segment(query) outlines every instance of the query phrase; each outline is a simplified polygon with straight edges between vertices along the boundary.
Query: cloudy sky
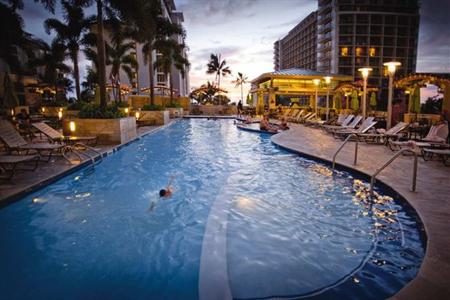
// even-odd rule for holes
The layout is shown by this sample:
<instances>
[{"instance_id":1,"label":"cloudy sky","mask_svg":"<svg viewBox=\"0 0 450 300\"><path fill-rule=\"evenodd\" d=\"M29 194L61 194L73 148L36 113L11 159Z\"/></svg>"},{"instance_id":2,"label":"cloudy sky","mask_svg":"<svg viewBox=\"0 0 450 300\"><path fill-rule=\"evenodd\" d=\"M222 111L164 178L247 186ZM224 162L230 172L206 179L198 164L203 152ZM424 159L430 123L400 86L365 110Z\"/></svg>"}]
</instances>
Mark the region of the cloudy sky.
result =
<instances>
[{"instance_id":1,"label":"cloudy sky","mask_svg":"<svg viewBox=\"0 0 450 300\"><path fill-rule=\"evenodd\" d=\"M229 95L232 100L240 99L240 89L235 89L232 81L239 72L243 72L250 80L262 73L273 70L273 42L282 37L300 21L317 8L317 0L175 0L178 10L184 13L185 21L184 25L187 32L187 43L189 47L189 58L192 65L190 75L191 87L197 87L209 80L214 80L214 75L206 75L206 66L210 53L220 53L227 62L233 72L233 76L223 79L221 85L230 91ZM450 19L448 15L450 8L450 0L422 0L417 68L417 72L450 72ZM47 41L51 41L52 37L47 35L43 29L42 21L51 16L31 0L25 0L25 8L23 15L25 22L26 30ZM82 61L82 66L88 63Z\"/></svg>"}]
</instances>

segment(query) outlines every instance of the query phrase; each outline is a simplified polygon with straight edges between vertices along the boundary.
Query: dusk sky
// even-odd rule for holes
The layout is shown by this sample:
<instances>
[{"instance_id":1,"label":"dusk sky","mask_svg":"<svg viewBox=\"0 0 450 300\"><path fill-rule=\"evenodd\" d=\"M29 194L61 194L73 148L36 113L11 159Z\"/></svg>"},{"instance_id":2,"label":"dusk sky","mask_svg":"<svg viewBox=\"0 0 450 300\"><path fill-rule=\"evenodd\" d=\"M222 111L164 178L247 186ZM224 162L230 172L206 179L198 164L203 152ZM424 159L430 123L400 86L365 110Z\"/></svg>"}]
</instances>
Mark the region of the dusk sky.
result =
<instances>
[{"instance_id":1,"label":"dusk sky","mask_svg":"<svg viewBox=\"0 0 450 300\"><path fill-rule=\"evenodd\" d=\"M265 72L273 71L273 42L282 37L300 21L317 8L317 0L175 0L178 10L184 13L185 21L184 25L187 32L187 44L189 48L189 59L191 63L190 79L192 87L197 87L209 80L214 80L214 76L205 74L206 66L210 53L220 53L226 60L233 72L233 76L222 80L221 86L229 90L228 96L234 101L240 99L240 89L235 89L231 82L239 72L244 73L250 80ZM450 0L422 0L417 67L418 72L450 72L450 19L447 15L450 11ZM35 4L32 0L25 0L25 9L22 13L27 31L49 42L53 37L46 34L42 24L45 19L52 16L39 5ZM90 64L83 59L81 68L84 76L84 66Z\"/></svg>"}]
</instances>

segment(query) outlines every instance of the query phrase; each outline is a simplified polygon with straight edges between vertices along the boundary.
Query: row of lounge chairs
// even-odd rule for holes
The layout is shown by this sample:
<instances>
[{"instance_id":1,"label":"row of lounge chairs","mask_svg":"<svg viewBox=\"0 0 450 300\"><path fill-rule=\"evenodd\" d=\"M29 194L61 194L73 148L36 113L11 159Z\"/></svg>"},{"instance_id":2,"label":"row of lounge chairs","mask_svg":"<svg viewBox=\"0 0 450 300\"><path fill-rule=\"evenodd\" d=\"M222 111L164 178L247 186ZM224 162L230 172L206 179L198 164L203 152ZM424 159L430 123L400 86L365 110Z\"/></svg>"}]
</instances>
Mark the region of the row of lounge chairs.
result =
<instances>
[{"instance_id":1,"label":"row of lounge chairs","mask_svg":"<svg viewBox=\"0 0 450 300\"><path fill-rule=\"evenodd\" d=\"M97 137L66 137L51 127L44 123L33 123L32 126L37 129L39 133L44 135L49 142L29 142L24 139L11 123L5 120L0 120L0 139L3 143L7 154L0 155L0 170L4 175L0 176L0 179L11 179L20 166L32 163L33 168L20 168L26 170L34 170L38 167L38 162L42 161L49 162L54 155L61 154L72 144L81 142L96 143Z\"/></svg>"},{"instance_id":2,"label":"row of lounge chairs","mask_svg":"<svg viewBox=\"0 0 450 300\"><path fill-rule=\"evenodd\" d=\"M305 125L319 127L326 132L333 135L336 138L344 139L352 134L361 142L372 144L382 144L394 151L404 149L419 148L425 161L437 157L441 159L446 166L450 165L450 145L446 143L449 134L447 124L433 125L424 140L414 141L409 140L405 141L399 140L404 136L400 133L404 131L409 127L409 123L400 122L388 130L380 129L375 129L376 122L373 117L369 117L363 120L362 116L347 115L341 114L336 117L333 124L328 124L320 120L308 119L303 122Z\"/></svg>"}]
</instances>

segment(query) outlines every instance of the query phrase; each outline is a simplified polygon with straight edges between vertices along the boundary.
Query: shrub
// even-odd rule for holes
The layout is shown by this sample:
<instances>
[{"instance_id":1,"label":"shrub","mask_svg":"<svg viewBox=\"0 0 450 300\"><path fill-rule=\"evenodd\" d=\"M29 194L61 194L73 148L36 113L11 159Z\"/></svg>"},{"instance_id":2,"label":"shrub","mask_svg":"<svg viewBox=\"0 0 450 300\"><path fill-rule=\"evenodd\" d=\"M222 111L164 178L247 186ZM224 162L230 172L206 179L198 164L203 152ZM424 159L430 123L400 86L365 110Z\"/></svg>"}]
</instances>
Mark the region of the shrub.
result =
<instances>
[{"instance_id":1,"label":"shrub","mask_svg":"<svg viewBox=\"0 0 450 300\"><path fill-rule=\"evenodd\" d=\"M145 104L142 109L142 110L147 111L160 111L164 110L164 107L160 105L157 105Z\"/></svg>"},{"instance_id":2,"label":"shrub","mask_svg":"<svg viewBox=\"0 0 450 300\"><path fill-rule=\"evenodd\" d=\"M127 102L123 101L119 102L118 101L115 105L120 108L124 108L129 107L129 104Z\"/></svg>"},{"instance_id":3,"label":"shrub","mask_svg":"<svg viewBox=\"0 0 450 300\"><path fill-rule=\"evenodd\" d=\"M87 103L82 101L77 101L73 103L69 104L67 108L69 110L82 110L85 105L87 105Z\"/></svg>"},{"instance_id":4,"label":"shrub","mask_svg":"<svg viewBox=\"0 0 450 300\"><path fill-rule=\"evenodd\" d=\"M87 104L83 106L78 115L79 118L86 119L90 118L97 119L113 119L125 117L124 113L120 111L116 105L112 105L105 107L107 108L102 108L98 105L94 104Z\"/></svg>"},{"instance_id":5,"label":"shrub","mask_svg":"<svg viewBox=\"0 0 450 300\"><path fill-rule=\"evenodd\" d=\"M169 108L182 108L182 106L178 103L169 103L164 107Z\"/></svg>"}]
</instances>

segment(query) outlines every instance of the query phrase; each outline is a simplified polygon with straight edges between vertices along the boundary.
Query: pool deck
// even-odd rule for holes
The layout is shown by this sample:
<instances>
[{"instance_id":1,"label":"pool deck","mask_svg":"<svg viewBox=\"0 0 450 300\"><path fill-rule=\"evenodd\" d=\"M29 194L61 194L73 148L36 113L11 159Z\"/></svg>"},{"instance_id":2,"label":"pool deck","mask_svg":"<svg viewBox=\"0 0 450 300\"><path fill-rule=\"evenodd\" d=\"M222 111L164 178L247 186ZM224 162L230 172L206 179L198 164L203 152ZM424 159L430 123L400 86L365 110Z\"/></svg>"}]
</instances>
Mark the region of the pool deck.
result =
<instances>
[{"instance_id":1,"label":"pool deck","mask_svg":"<svg viewBox=\"0 0 450 300\"><path fill-rule=\"evenodd\" d=\"M427 245L425 257L418 274L416 278L390 299L450 299L450 168L437 161L425 161L419 157L417 184L416 192L411 192L413 156L401 156L377 176L377 180L381 181L392 188L412 205L419 215L424 224L427 237ZM320 129L307 127L302 125L292 124L291 129L272 137L272 142L280 146L308 156L331 162L334 153L342 141L334 138ZM358 159L357 166L353 165L354 142L349 142L343 149L336 159L337 164L356 170L370 176L378 168L394 154L386 146L359 143Z\"/></svg>"},{"instance_id":2,"label":"pool deck","mask_svg":"<svg viewBox=\"0 0 450 300\"><path fill-rule=\"evenodd\" d=\"M56 156L49 162L40 162L38 167L34 172L26 171L17 171L13 178L10 180L0 180L0 207L14 201L16 198L20 198L25 194L52 181L65 175L69 172L78 168L80 164L84 163L89 160L86 157L81 163L75 164L71 164L61 156ZM93 147L103 155L122 145L98 145ZM147 126L143 127L139 127L137 131L138 135L138 138L151 132L161 127L162 126Z\"/></svg>"}]
</instances>

